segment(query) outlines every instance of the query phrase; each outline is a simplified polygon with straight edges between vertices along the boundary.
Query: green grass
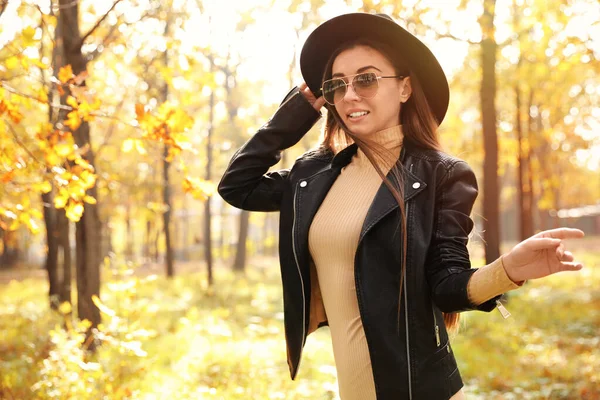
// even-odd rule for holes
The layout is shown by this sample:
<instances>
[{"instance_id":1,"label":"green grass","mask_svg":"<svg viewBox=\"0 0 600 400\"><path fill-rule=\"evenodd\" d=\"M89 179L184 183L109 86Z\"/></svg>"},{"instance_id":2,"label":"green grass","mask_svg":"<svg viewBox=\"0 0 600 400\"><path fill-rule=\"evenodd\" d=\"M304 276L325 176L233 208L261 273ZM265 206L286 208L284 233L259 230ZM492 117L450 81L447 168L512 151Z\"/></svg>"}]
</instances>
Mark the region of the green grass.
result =
<instances>
[{"instance_id":1,"label":"green grass","mask_svg":"<svg viewBox=\"0 0 600 400\"><path fill-rule=\"evenodd\" d=\"M107 309L101 329L105 341L95 356L89 357L79 350L80 335L76 326L68 331L64 330L65 316L49 311L46 297L47 285L43 279L29 279L0 285L0 399L336 399L337 395L335 371L328 329L324 328L309 336L296 382L290 380L286 361L280 280L276 263L273 259L272 265L262 269L250 264L248 277L242 279L222 270L217 271L214 291L206 288L205 274L188 272L170 281L163 278L131 276L111 278L108 268L103 275L108 282L103 288L102 300ZM496 310L489 314L476 312L463 314L461 330L452 340L469 399L600 399L600 253L582 250L577 255L587 266L580 273L565 273L528 283L524 288L511 293L508 307L513 315L505 321Z\"/></svg>"}]
</instances>

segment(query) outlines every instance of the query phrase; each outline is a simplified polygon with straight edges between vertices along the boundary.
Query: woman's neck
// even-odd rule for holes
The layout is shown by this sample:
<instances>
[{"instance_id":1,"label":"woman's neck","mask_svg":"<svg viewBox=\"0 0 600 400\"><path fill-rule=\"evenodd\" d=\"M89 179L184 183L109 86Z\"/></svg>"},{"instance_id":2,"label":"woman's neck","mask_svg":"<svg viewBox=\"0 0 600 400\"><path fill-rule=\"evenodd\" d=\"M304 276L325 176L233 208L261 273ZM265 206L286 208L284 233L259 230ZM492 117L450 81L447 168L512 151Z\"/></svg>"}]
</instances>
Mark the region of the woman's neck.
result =
<instances>
[{"instance_id":1,"label":"woman's neck","mask_svg":"<svg viewBox=\"0 0 600 400\"><path fill-rule=\"evenodd\" d=\"M402 129L402 125L397 125L360 138L364 140L374 156L377 163L388 168L388 169L395 164L399 156L404 137ZM362 164L365 163L370 163L364 151L359 147L356 157L356 161Z\"/></svg>"}]
</instances>

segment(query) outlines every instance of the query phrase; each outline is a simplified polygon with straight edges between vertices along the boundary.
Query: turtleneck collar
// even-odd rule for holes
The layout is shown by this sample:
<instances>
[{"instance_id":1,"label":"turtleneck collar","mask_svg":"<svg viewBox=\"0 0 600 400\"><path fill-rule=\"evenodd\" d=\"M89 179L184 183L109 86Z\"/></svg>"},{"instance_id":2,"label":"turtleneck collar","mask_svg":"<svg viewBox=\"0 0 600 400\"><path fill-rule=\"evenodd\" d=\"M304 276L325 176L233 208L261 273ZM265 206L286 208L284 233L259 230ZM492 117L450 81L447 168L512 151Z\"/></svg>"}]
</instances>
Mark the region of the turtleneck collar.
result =
<instances>
[{"instance_id":1,"label":"turtleneck collar","mask_svg":"<svg viewBox=\"0 0 600 400\"><path fill-rule=\"evenodd\" d=\"M397 160L400 154L401 149L404 137L402 129L402 125L398 125L374 133L367 136L368 143L373 143L375 146L375 152L384 150L384 159L380 160L386 167L390 168ZM353 161L360 165L370 165L370 162L362 150L359 147ZM376 156L377 159L380 158Z\"/></svg>"}]
</instances>

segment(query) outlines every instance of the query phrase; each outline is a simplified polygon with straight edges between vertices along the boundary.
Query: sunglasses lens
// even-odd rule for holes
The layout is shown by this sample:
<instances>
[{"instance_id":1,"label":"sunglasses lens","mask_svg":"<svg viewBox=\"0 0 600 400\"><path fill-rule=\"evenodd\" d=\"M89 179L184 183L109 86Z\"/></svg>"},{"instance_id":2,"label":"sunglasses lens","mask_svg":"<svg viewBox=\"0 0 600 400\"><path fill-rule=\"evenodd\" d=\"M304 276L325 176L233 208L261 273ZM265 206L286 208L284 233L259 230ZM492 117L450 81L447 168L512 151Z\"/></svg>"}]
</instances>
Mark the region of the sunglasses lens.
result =
<instances>
[{"instance_id":1,"label":"sunglasses lens","mask_svg":"<svg viewBox=\"0 0 600 400\"><path fill-rule=\"evenodd\" d=\"M368 98L373 97L377 93L378 87L378 81L377 76L373 73L364 73L355 76L352 82L353 87L357 94L361 97Z\"/></svg>"},{"instance_id":2,"label":"sunglasses lens","mask_svg":"<svg viewBox=\"0 0 600 400\"><path fill-rule=\"evenodd\" d=\"M331 104L335 104L344 97L346 90L346 84L343 79L331 79L323 83L323 96L326 101Z\"/></svg>"}]
</instances>

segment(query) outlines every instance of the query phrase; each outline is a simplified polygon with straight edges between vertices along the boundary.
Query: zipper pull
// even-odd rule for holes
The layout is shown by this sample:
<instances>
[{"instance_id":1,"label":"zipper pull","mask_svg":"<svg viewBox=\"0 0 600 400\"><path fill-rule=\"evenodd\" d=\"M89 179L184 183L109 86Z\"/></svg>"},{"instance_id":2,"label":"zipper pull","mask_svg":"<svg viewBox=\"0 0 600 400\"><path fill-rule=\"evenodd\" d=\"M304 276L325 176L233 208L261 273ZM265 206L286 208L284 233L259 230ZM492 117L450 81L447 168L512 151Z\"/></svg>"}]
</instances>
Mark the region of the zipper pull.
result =
<instances>
[{"instance_id":1,"label":"zipper pull","mask_svg":"<svg viewBox=\"0 0 600 400\"><path fill-rule=\"evenodd\" d=\"M504 319L506 319L511 316L511 314L504 306L500 301L501 300L496 300L496 303L497 307L501 314Z\"/></svg>"},{"instance_id":2,"label":"zipper pull","mask_svg":"<svg viewBox=\"0 0 600 400\"><path fill-rule=\"evenodd\" d=\"M439 332L439 327L437 324L435 327L435 333L437 345L439 347L441 342Z\"/></svg>"}]
</instances>

